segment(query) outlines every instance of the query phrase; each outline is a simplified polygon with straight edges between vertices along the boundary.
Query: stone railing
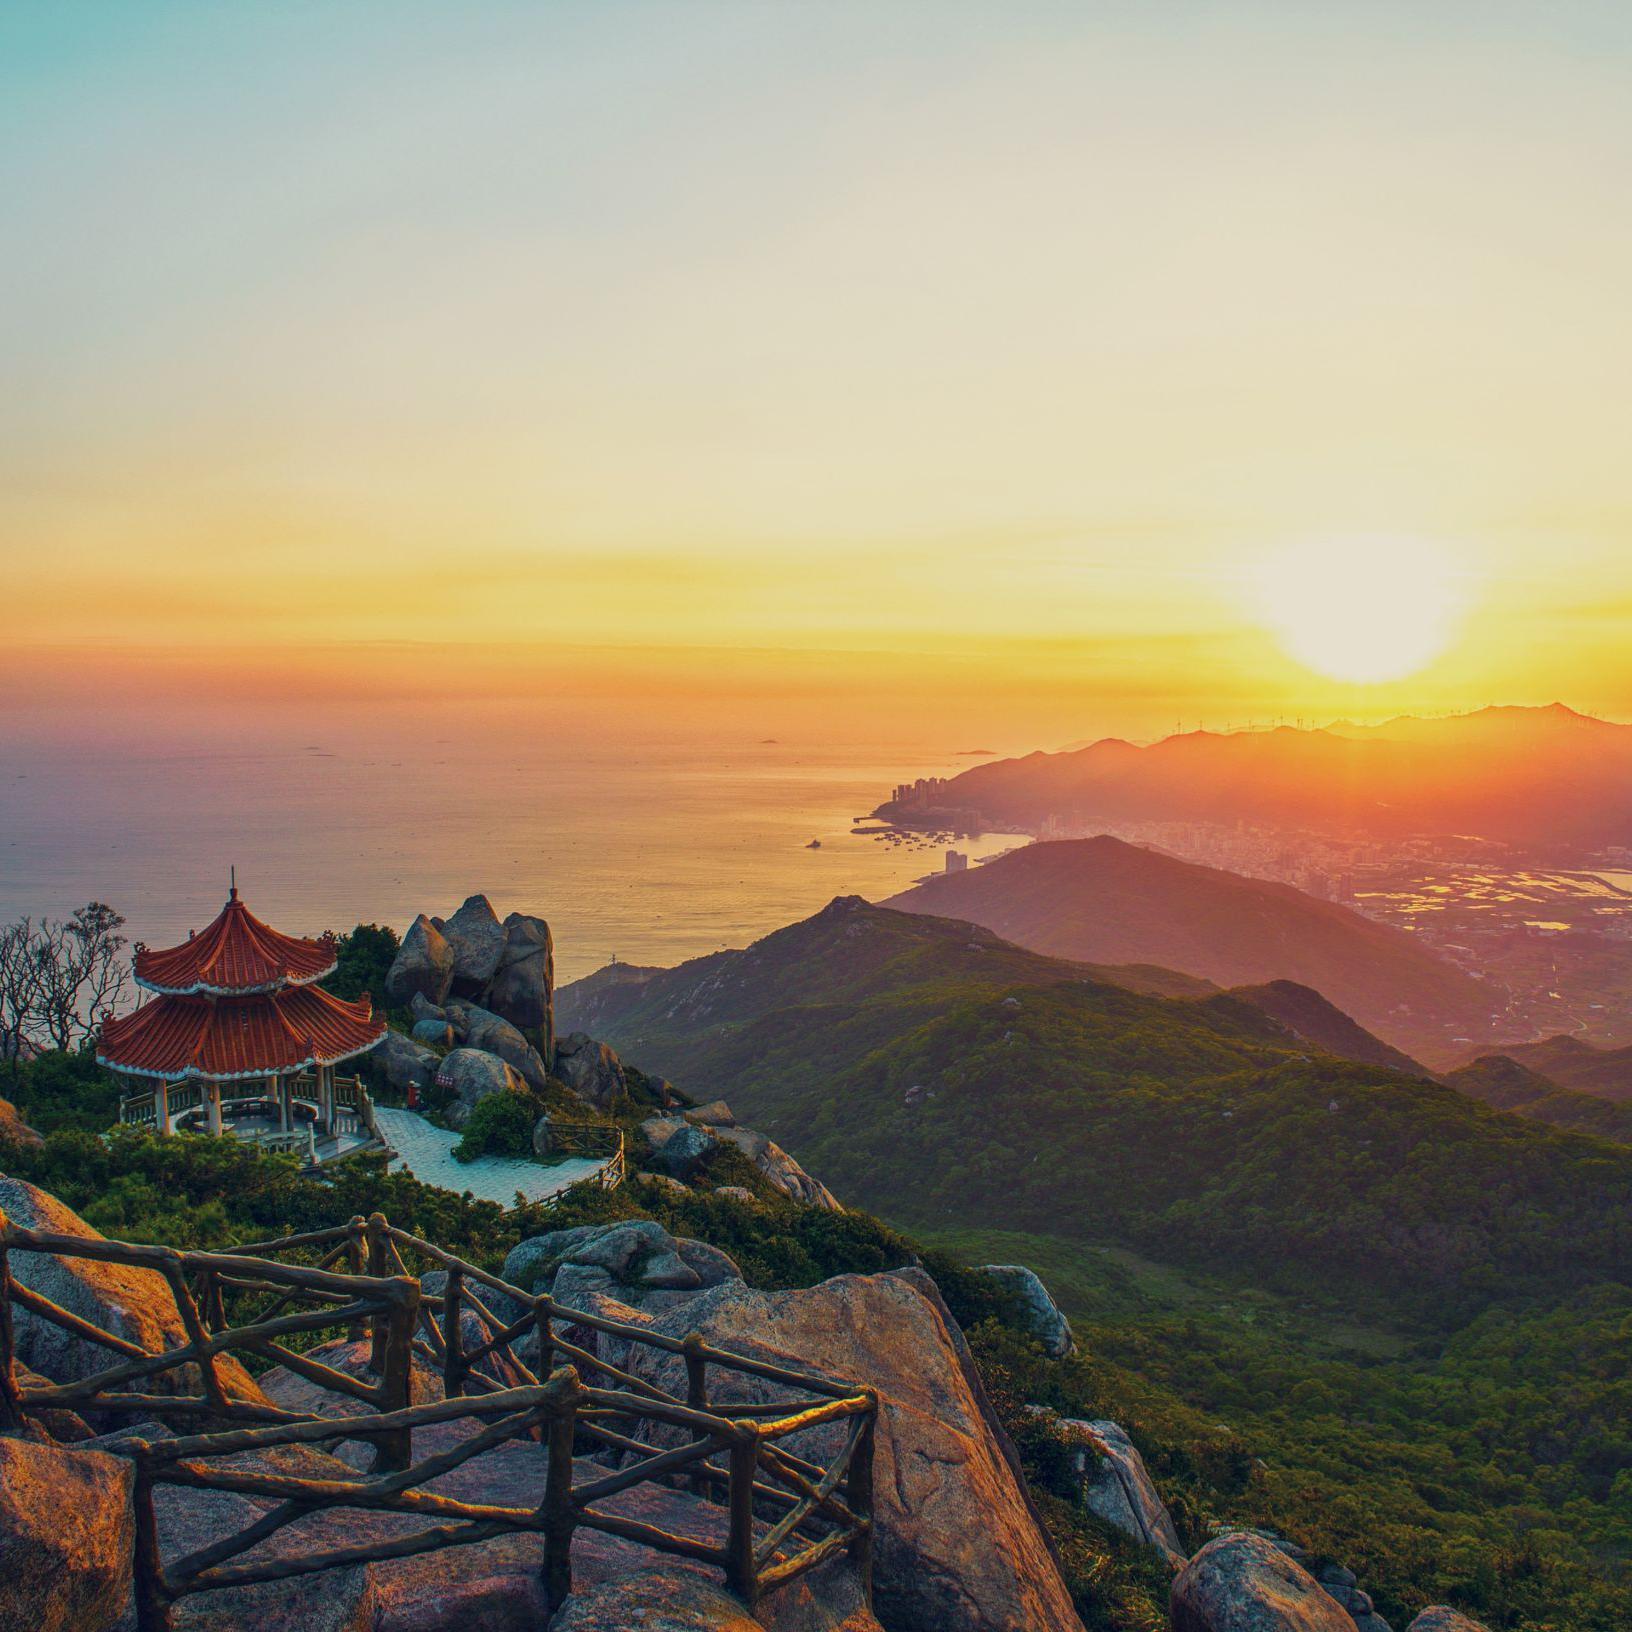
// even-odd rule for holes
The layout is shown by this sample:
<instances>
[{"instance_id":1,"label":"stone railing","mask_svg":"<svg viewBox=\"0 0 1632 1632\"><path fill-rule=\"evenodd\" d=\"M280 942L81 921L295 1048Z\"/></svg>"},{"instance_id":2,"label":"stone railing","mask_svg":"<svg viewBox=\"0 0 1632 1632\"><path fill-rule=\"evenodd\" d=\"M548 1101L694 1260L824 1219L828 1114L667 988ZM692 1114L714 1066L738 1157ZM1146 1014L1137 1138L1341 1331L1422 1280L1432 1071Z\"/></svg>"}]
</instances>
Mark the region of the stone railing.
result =
<instances>
[{"instance_id":1,"label":"stone railing","mask_svg":"<svg viewBox=\"0 0 1632 1632\"><path fill-rule=\"evenodd\" d=\"M360 1076L334 1077L332 1085L332 1102L335 1125L354 1120L358 1131L380 1141L372 1097ZM203 1108L206 1094L198 1082L179 1081L168 1085L167 1103L172 1125ZM153 1092L140 1092L122 1097L119 1114L120 1124L152 1128L158 1123ZM298 1106L302 1122L321 1115L320 1088L314 1073L302 1072L291 1080L291 1095ZM277 1115L276 1102L257 1089L252 1095L222 1099L223 1114L228 1117L249 1107L260 1107L273 1117ZM308 1152L311 1142L303 1135L292 1142L282 1136L276 1141L264 1136L255 1141L263 1146L290 1150L298 1154Z\"/></svg>"},{"instance_id":2,"label":"stone railing","mask_svg":"<svg viewBox=\"0 0 1632 1632\"><path fill-rule=\"evenodd\" d=\"M211 1254L21 1229L0 1217L0 1432L22 1426L31 1413L61 1408L148 1419L182 1414L204 1419L206 1432L159 1440L128 1439L115 1448L135 1462L135 1592L139 1632L168 1630L179 1597L529 1532L543 1535L545 1585L552 1610L572 1590L571 1538L582 1527L718 1568L746 1605L841 1553L849 1553L870 1598L873 1452L878 1400L872 1390L718 1349L694 1333L683 1340L555 1303L392 1226L381 1216ZM12 1278L10 1259L29 1252L118 1263L160 1274L171 1290L189 1341L154 1354L66 1310ZM154 1491L168 1485L270 1498L278 1504L249 1525L167 1562L159 1547ZM489 1449L522 1436L543 1438L548 1456L537 1500L526 1506L469 1503L421 1488ZM320 1418L229 1395L216 1359L234 1350L259 1357L358 1402L358 1415ZM111 1350L117 1363L73 1382L22 1384L14 1364L13 1307ZM442 1521L384 1539L245 1560L270 1535L314 1512L348 1507ZM373 1471L329 1480L211 1465L235 1453L342 1439L374 1443ZM679 1485L716 1503L715 1535L680 1535L606 1504L644 1484ZM360 1379L287 1346L285 1339L346 1332L370 1339L370 1380ZM463 1417L483 1424L455 1446L415 1460L414 1430ZM772 1383L791 1397L751 1402L717 1398L709 1384L715 1371ZM633 1371L635 1348L683 1363L684 1399ZM443 1400L410 1404L414 1359L441 1372ZM580 1481L574 1446L588 1443L623 1464ZM571 1333L603 1334L630 1347L621 1368L572 1338ZM444 1290L427 1293L409 1267L411 1260L441 1270ZM152 1378L181 1370L185 1393L149 1393ZM797 1452L788 1441L826 1427L827 1461L806 1438ZM536 1370L518 1350L536 1340ZM469 1343L466 1320L473 1317L482 1341ZM289 1252L316 1258L312 1264L281 1261Z\"/></svg>"}]
</instances>

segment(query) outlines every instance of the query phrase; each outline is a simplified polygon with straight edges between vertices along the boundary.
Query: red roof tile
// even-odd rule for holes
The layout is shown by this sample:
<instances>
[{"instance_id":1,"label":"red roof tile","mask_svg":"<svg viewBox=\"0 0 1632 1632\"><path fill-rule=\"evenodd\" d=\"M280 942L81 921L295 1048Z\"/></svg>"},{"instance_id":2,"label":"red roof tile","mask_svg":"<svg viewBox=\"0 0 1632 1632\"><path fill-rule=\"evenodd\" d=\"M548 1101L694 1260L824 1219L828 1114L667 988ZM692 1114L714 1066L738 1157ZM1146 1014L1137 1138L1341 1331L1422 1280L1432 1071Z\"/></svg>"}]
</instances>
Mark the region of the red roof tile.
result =
<instances>
[{"instance_id":1,"label":"red roof tile","mask_svg":"<svg viewBox=\"0 0 1632 1632\"><path fill-rule=\"evenodd\" d=\"M216 1080L264 1076L318 1064L332 1064L373 1047L385 1035L385 1021L372 1015L372 1001L366 994L354 1002L343 1001L314 986L297 986L276 993L217 999L198 995L164 995L125 1016L105 1022L98 1049L97 1062L115 1070L171 1079L194 1075Z\"/></svg>"},{"instance_id":2,"label":"red roof tile","mask_svg":"<svg viewBox=\"0 0 1632 1632\"><path fill-rule=\"evenodd\" d=\"M235 892L212 924L176 947L153 950L138 946L134 960L136 983L155 992L182 995L209 993L220 995L271 991L318 980L336 968L336 948L332 937L316 940L289 936L275 930L249 912Z\"/></svg>"}]
</instances>

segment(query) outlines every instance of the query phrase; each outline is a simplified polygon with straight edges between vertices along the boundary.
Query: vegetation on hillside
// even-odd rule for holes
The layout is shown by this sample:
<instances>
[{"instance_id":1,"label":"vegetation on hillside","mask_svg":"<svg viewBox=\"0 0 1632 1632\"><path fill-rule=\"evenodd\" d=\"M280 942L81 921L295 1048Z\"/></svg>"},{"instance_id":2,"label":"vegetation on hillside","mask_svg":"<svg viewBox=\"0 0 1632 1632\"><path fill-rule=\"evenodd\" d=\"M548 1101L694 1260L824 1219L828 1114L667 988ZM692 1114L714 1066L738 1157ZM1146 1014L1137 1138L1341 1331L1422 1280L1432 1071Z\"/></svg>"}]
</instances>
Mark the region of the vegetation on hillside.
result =
<instances>
[{"instance_id":1,"label":"vegetation on hillside","mask_svg":"<svg viewBox=\"0 0 1632 1632\"><path fill-rule=\"evenodd\" d=\"M1320 1319L1270 1295L1200 1280L1179 1295L1158 1268L1136 1276L1105 1256L1077 1276L1055 1274L1060 1244L1014 1238L957 1241L961 1254L926 1248L870 1216L800 1207L777 1195L736 1151L722 1150L709 1181L752 1189L752 1206L698 1188L683 1194L638 1177L614 1193L581 1185L558 1208L514 1211L432 1189L367 1158L340 1165L325 1183L300 1177L293 1162L224 1140L118 1131L106 1139L64 1130L36 1149L0 1146L0 1166L57 1194L110 1236L202 1247L335 1224L374 1210L493 1269L517 1241L547 1229L642 1216L730 1251L754 1285L802 1287L842 1272L878 1272L922 1259L965 1328L988 1388L1018 1447L1089 1632L1154 1632L1163 1625L1166 1573L1072 1501L1057 1433L1032 1401L1065 1416L1110 1416L1129 1425L1191 1546L1204 1541L1211 1520L1269 1523L1357 1569L1398 1625L1430 1598L1460 1602L1498 1630L1542 1625L1563 1632L1612 1632L1632 1611L1623 1562L1632 1548L1632 1405L1621 1359L1632 1327L1632 1300L1623 1288L1585 1291L1545 1312L1494 1311L1444 1343L1408 1350L1355 1347L1352 1336L1310 1338ZM1022 1332L1008 1296L961 1260L996 1249L1041 1264L1078 1317L1079 1355L1056 1363ZM1085 1262L1068 1247L1061 1263Z\"/></svg>"},{"instance_id":2,"label":"vegetation on hillside","mask_svg":"<svg viewBox=\"0 0 1632 1632\"><path fill-rule=\"evenodd\" d=\"M1497 998L1491 989L1401 930L1278 882L1237 874L1104 836L1029 844L976 869L935 876L886 903L900 910L977 923L1019 945L1058 957L1113 964L1139 960L1178 969L1229 986L1291 979L1315 990L1376 1034L1406 1050L1444 1048L1452 1035L1489 1036Z\"/></svg>"},{"instance_id":3,"label":"vegetation on hillside","mask_svg":"<svg viewBox=\"0 0 1632 1632\"><path fill-rule=\"evenodd\" d=\"M672 1024L666 1043L649 1035L645 1060L694 1092L723 1093L744 1118L769 1132L840 1193L913 1226L979 1217L1046 1234L1122 1240L1157 1256L1202 1267L1249 1267L1265 1283L1449 1324L1468 1318L1494 1299L1551 1294L1627 1274L1632 1261L1632 1151L1499 1114L1442 1085L1308 1053L1251 1011L1076 982L1009 990L946 983L887 990L862 1003L784 1008L736 1023Z\"/></svg>"},{"instance_id":4,"label":"vegetation on hillside","mask_svg":"<svg viewBox=\"0 0 1632 1632\"><path fill-rule=\"evenodd\" d=\"M1506 1055L1485 1055L1448 1074L1444 1080L1458 1090L1491 1105L1556 1126L1632 1144L1632 1099L1613 1100L1594 1093L1566 1088Z\"/></svg>"}]
</instances>

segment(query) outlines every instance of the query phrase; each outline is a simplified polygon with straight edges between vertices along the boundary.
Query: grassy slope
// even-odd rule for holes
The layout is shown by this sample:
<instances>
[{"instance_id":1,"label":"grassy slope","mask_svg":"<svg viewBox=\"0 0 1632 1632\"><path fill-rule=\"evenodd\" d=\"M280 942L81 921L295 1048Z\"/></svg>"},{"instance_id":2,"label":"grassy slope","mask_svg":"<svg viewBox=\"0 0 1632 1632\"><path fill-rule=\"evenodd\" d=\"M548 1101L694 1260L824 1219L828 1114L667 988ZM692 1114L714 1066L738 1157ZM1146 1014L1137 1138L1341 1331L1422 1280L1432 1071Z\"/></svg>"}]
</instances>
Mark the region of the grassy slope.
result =
<instances>
[{"instance_id":1,"label":"grassy slope","mask_svg":"<svg viewBox=\"0 0 1632 1632\"><path fill-rule=\"evenodd\" d=\"M1494 1628L1621 1628L1632 1613L1632 1475L1632 1386L1619 1359L1632 1323L1632 1293L1623 1287L1592 1288L1552 1307L1489 1311L1459 1332L1432 1341L1387 1325L1363 1324L1226 1277L1189 1274L1113 1249L1084 1249L1060 1238L958 1228L934 1233L928 1239L973 1261L1022 1261L1041 1268L1074 1321L1080 1355L1048 1375L1023 1367L1022 1391L1073 1415L1084 1399L1129 1427L1181 1522L1203 1512L1275 1527L1354 1569L1396 1628L1431 1600L1457 1603Z\"/></svg>"}]
</instances>

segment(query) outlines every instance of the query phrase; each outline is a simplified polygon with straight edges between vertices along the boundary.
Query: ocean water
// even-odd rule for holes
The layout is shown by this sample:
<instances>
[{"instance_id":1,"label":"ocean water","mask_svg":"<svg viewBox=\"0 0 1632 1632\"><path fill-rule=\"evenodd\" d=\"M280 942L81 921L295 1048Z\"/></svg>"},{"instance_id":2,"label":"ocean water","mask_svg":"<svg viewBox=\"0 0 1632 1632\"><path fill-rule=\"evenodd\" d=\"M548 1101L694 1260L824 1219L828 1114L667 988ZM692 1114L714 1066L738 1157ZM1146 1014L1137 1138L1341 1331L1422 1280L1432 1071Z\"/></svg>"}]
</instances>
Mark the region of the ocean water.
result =
<instances>
[{"instance_id":1,"label":"ocean water","mask_svg":"<svg viewBox=\"0 0 1632 1632\"><path fill-rule=\"evenodd\" d=\"M0 921L27 913L60 915L92 897L125 913L131 938L164 945L210 920L226 896L229 865L249 906L279 927L302 934L374 920L403 929L420 910L447 916L471 892L486 892L499 912L534 911L553 925L559 980L578 978L610 960L662 964L747 942L851 892L877 901L943 865L944 847L895 846L851 835L852 818L872 809L898 780L960 769L955 750L910 751L897 742L774 741L627 721L555 726L547 712L472 729L467 720L354 712L307 724L277 712L222 733L147 727L74 742L37 738L0 745ZM996 853L1020 841L994 834L958 845L976 856Z\"/></svg>"}]
</instances>

